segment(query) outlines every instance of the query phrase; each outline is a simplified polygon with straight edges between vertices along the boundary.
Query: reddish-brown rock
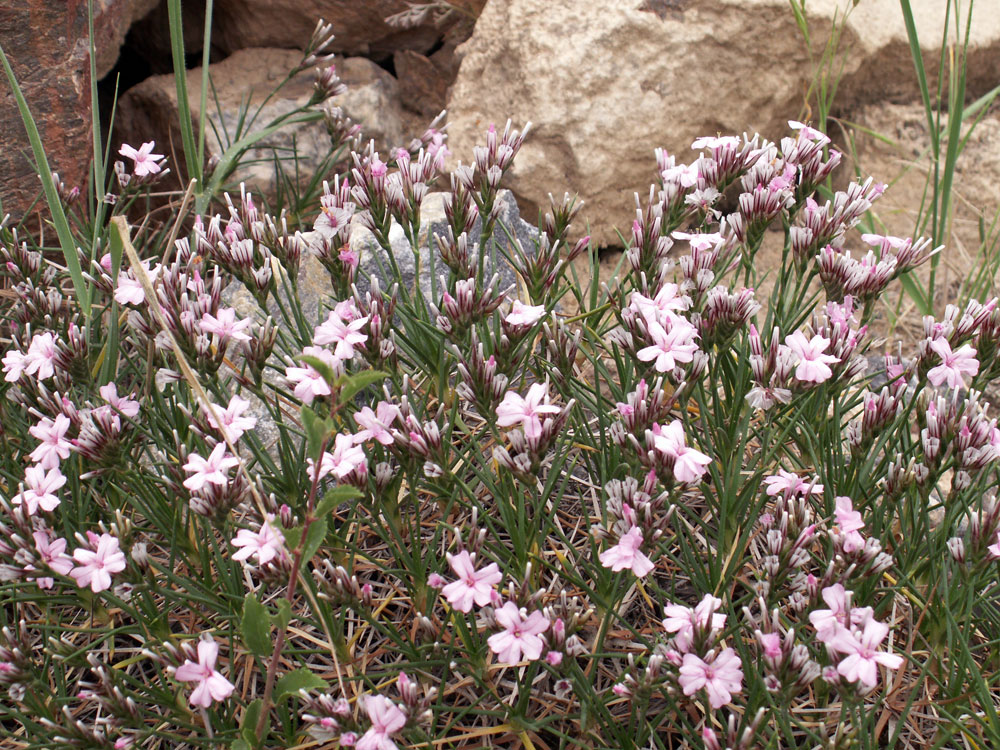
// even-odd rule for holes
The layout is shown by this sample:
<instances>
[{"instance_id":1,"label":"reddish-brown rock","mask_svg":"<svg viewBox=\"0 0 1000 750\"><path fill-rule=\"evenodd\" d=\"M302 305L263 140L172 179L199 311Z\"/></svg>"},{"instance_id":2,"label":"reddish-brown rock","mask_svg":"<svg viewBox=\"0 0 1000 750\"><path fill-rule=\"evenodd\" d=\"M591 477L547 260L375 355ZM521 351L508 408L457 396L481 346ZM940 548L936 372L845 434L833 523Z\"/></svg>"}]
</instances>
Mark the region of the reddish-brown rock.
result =
<instances>
[{"instance_id":1,"label":"reddish-brown rock","mask_svg":"<svg viewBox=\"0 0 1000 750\"><path fill-rule=\"evenodd\" d=\"M307 42L319 18L331 23L336 37L332 50L348 56L361 55L376 58L389 58L397 49L410 49L427 52L441 36L443 31L428 21L411 28L394 27L385 21L387 17L408 9L405 0L255 0L216 0L214 7L213 44L228 53L242 48L255 47L302 48Z\"/></svg>"},{"instance_id":2,"label":"reddish-brown rock","mask_svg":"<svg viewBox=\"0 0 1000 750\"><path fill-rule=\"evenodd\" d=\"M58 171L68 186L85 184L92 147L91 132L87 0L28 0L12 4L0 4L0 41L27 100L44 144L51 169ZM29 142L12 92L4 76L0 81L0 198L4 211L19 219L40 190ZM95 40L98 76L113 68L126 32L134 19L149 10L156 0L98 0L95 4Z\"/></svg>"},{"instance_id":3,"label":"reddish-brown rock","mask_svg":"<svg viewBox=\"0 0 1000 750\"><path fill-rule=\"evenodd\" d=\"M442 63L438 54L430 58L411 50L400 50L393 56L394 68L399 85L401 104L413 112L429 117L434 117L445 108L448 87L454 80L455 65L449 64L453 59L453 54Z\"/></svg>"}]
</instances>

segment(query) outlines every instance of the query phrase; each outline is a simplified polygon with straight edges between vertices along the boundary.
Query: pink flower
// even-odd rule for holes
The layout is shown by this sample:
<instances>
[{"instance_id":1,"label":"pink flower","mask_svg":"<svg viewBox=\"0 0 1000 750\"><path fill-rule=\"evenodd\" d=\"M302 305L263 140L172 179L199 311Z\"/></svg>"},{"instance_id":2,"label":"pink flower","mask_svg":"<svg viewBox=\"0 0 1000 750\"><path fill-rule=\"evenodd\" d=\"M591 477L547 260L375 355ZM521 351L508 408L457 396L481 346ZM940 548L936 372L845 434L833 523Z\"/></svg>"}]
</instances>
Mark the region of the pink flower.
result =
<instances>
[{"instance_id":1,"label":"pink flower","mask_svg":"<svg viewBox=\"0 0 1000 750\"><path fill-rule=\"evenodd\" d=\"M711 463L711 458L695 449L686 446L683 425L680 420L675 420L664 428L654 423L652 430L654 437L654 447L666 455L673 457L675 461L673 469L674 475L677 481L687 483L698 481L706 471L705 467Z\"/></svg>"},{"instance_id":2,"label":"pink flower","mask_svg":"<svg viewBox=\"0 0 1000 750\"><path fill-rule=\"evenodd\" d=\"M696 251L707 251L723 243L724 239L720 233L687 233L679 231L674 231L671 236L677 239L688 241L691 250Z\"/></svg>"},{"instance_id":3,"label":"pink flower","mask_svg":"<svg viewBox=\"0 0 1000 750\"><path fill-rule=\"evenodd\" d=\"M218 335L221 344L231 338L236 341L250 341L252 337L242 332L252 324L251 319L236 320L236 312L234 308L219 308L217 317L205 312L199 326L204 333Z\"/></svg>"},{"instance_id":4,"label":"pink flower","mask_svg":"<svg viewBox=\"0 0 1000 750\"><path fill-rule=\"evenodd\" d=\"M782 655L781 638L777 633L763 633L757 630L757 636L763 651L764 656L770 659L777 659Z\"/></svg>"},{"instance_id":5,"label":"pink flower","mask_svg":"<svg viewBox=\"0 0 1000 750\"><path fill-rule=\"evenodd\" d=\"M233 395L224 411L215 406L215 410L219 415L221 426L217 422L211 411L205 410L207 420L210 426L224 433L231 442L235 443L246 431L251 430L256 426L257 419L253 417L246 417L240 416L250 407L250 402L237 395Z\"/></svg>"},{"instance_id":6,"label":"pink flower","mask_svg":"<svg viewBox=\"0 0 1000 750\"><path fill-rule=\"evenodd\" d=\"M809 614L810 621L817 632L817 637L825 643L829 644L839 631L847 626L850 620L850 611L848 605L848 593L840 583L822 589L822 598L830 609L815 610Z\"/></svg>"},{"instance_id":7,"label":"pink flower","mask_svg":"<svg viewBox=\"0 0 1000 750\"><path fill-rule=\"evenodd\" d=\"M15 382L19 379L27 365L27 360L26 355L16 349L12 349L7 351L3 358L3 369L6 374L4 379L8 382Z\"/></svg>"},{"instance_id":8,"label":"pink flower","mask_svg":"<svg viewBox=\"0 0 1000 750\"><path fill-rule=\"evenodd\" d=\"M367 324L368 318L364 317L346 322L335 311L330 313L327 321L315 328L313 342L317 346L336 344L333 354L337 360L350 360L354 355L354 347L363 344L369 336L359 330Z\"/></svg>"},{"instance_id":9,"label":"pink flower","mask_svg":"<svg viewBox=\"0 0 1000 750\"><path fill-rule=\"evenodd\" d=\"M733 648L726 648L709 663L694 654L690 653L684 655L678 681L685 695L690 696L702 689L706 691L710 705L715 710L731 702L732 694L741 692L743 675L739 658Z\"/></svg>"},{"instance_id":10,"label":"pink flower","mask_svg":"<svg viewBox=\"0 0 1000 750\"><path fill-rule=\"evenodd\" d=\"M664 609L666 617L662 622L663 626L667 632L674 633L675 644L680 651L686 652L690 649L696 629L714 631L724 627L727 615L716 613L717 609L722 606L722 600L707 594L694 609L682 605L674 604L667 605Z\"/></svg>"},{"instance_id":11,"label":"pink flower","mask_svg":"<svg viewBox=\"0 0 1000 750\"><path fill-rule=\"evenodd\" d=\"M138 415L140 408L139 402L129 397L119 397L117 391L116 383L108 383L100 388L99 392L102 398L112 407L127 417L134 418Z\"/></svg>"},{"instance_id":12,"label":"pink flower","mask_svg":"<svg viewBox=\"0 0 1000 750\"><path fill-rule=\"evenodd\" d=\"M314 222L314 230L326 239L330 240L347 232L351 223L352 211L347 208L335 205L336 197L332 195L323 195L321 199L321 212Z\"/></svg>"},{"instance_id":13,"label":"pink flower","mask_svg":"<svg viewBox=\"0 0 1000 750\"><path fill-rule=\"evenodd\" d=\"M707 148L714 151L723 148L735 148L739 146L741 140L736 136L704 136L696 139L691 146L692 150L701 150Z\"/></svg>"},{"instance_id":14,"label":"pink flower","mask_svg":"<svg viewBox=\"0 0 1000 750\"><path fill-rule=\"evenodd\" d=\"M477 572L474 567L474 561L468 551L463 550L457 555L446 554L447 559L458 580L444 586L442 592L454 609L466 613L471 611L473 603L481 607L490 604L493 587L503 579L496 563L491 563Z\"/></svg>"},{"instance_id":15,"label":"pink flower","mask_svg":"<svg viewBox=\"0 0 1000 750\"><path fill-rule=\"evenodd\" d=\"M506 427L522 424L526 439L537 438L542 434L541 415L559 413L560 407L548 403L548 384L535 383L529 388L527 397L523 398L514 391L508 391L503 400L497 407L497 424Z\"/></svg>"},{"instance_id":16,"label":"pink flower","mask_svg":"<svg viewBox=\"0 0 1000 750\"><path fill-rule=\"evenodd\" d=\"M360 259L358 253L349 246L346 245L339 250L338 255L339 260L351 268L355 268L359 265Z\"/></svg>"},{"instance_id":17,"label":"pink flower","mask_svg":"<svg viewBox=\"0 0 1000 750\"><path fill-rule=\"evenodd\" d=\"M117 282L114 294L115 301L122 305L129 304L138 306L145 302L145 295L144 290L140 282L136 279L125 273L120 273Z\"/></svg>"},{"instance_id":18,"label":"pink flower","mask_svg":"<svg viewBox=\"0 0 1000 750\"><path fill-rule=\"evenodd\" d=\"M864 539L858 531L864 527L864 522L859 512L854 510L850 497L836 497L835 521L840 530L845 536L843 543L843 550L848 553L855 551L864 547Z\"/></svg>"},{"instance_id":19,"label":"pink flower","mask_svg":"<svg viewBox=\"0 0 1000 750\"><path fill-rule=\"evenodd\" d=\"M25 483L27 488L12 499L13 504L24 504L28 515L34 515L40 507L44 512L50 512L60 505L60 499L53 493L67 483L66 479L57 468L46 470L39 466L31 466L25 470Z\"/></svg>"},{"instance_id":20,"label":"pink flower","mask_svg":"<svg viewBox=\"0 0 1000 750\"><path fill-rule=\"evenodd\" d=\"M928 380L937 388L947 381L948 387L957 389L964 385L963 374L974 376L978 373L979 363L975 358L976 350L967 344L953 352L947 340L943 339L934 339L929 345L942 359L942 364L935 367L928 372Z\"/></svg>"},{"instance_id":21,"label":"pink flower","mask_svg":"<svg viewBox=\"0 0 1000 750\"><path fill-rule=\"evenodd\" d=\"M693 341L698 335L695 328L682 318L671 314L669 318L663 317L670 327L669 331L656 320L647 318L646 323L648 332L654 344L639 350L636 355L641 362L655 360L654 367L659 372L670 372L681 363L690 363L699 346Z\"/></svg>"},{"instance_id":22,"label":"pink flower","mask_svg":"<svg viewBox=\"0 0 1000 750\"><path fill-rule=\"evenodd\" d=\"M235 686L222 675L215 667L219 649L214 640L202 639L197 646L198 662L193 662L189 659L176 669L175 677L179 682L198 682L188 700L192 706L208 708L213 702L225 700L234 692Z\"/></svg>"},{"instance_id":23,"label":"pink flower","mask_svg":"<svg viewBox=\"0 0 1000 750\"><path fill-rule=\"evenodd\" d=\"M997 538L995 543L987 548L988 550L994 558L1000 558L1000 529L997 533Z\"/></svg>"},{"instance_id":24,"label":"pink flower","mask_svg":"<svg viewBox=\"0 0 1000 750\"><path fill-rule=\"evenodd\" d=\"M830 142L829 137L820 131L798 121L790 120L788 123L789 128L793 130L798 130L800 138L818 143L824 145Z\"/></svg>"},{"instance_id":25,"label":"pink flower","mask_svg":"<svg viewBox=\"0 0 1000 750\"><path fill-rule=\"evenodd\" d=\"M286 379L294 385L294 395L306 404L311 404L316 397L330 395L332 391L330 386L319 372L307 364L301 367L293 366L286 368ZM303 348L303 354L318 358L335 370L339 367L340 363L329 350L316 346L311 346Z\"/></svg>"},{"instance_id":26,"label":"pink flower","mask_svg":"<svg viewBox=\"0 0 1000 750\"><path fill-rule=\"evenodd\" d=\"M665 283L652 299L645 296L638 292L632 292L629 307L637 311L647 320L658 320L679 310L686 310L690 305L690 298L679 293L679 285L672 283Z\"/></svg>"},{"instance_id":27,"label":"pink flower","mask_svg":"<svg viewBox=\"0 0 1000 750\"><path fill-rule=\"evenodd\" d=\"M188 461L183 468L192 475L183 482L184 486L192 491L199 491L208 483L220 486L225 486L229 480L227 474L229 469L240 464L240 459L225 453L226 447L224 443L219 443L213 450L207 460L196 453L189 454Z\"/></svg>"},{"instance_id":28,"label":"pink flower","mask_svg":"<svg viewBox=\"0 0 1000 750\"><path fill-rule=\"evenodd\" d=\"M514 300L510 311L505 317L505 321L508 325L515 326L530 326L534 324L544 316L546 312L544 305L536 306L526 305L519 300Z\"/></svg>"},{"instance_id":29,"label":"pink flower","mask_svg":"<svg viewBox=\"0 0 1000 750\"><path fill-rule=\"evenodd\" d=\"M318 480L332 473L339 479L343 479L357 469L367 473L367 459L361 447L355 444L353 436L341 433L336 436L334 452L324 452L321 458ZM315 465L311 458L307 460L308 477L312 480L315 470Z\"/></svg>"},{"instance_id":30,"label":"pink flower","mask_svg":"<svg viewBox=\"0 0 1000 750\"><path fill-rule=\"evenodd\" d=\"M38 424L29 428L29 433L41 442L29 456L41 469L54 469L58 467L61 460L68 457L73 448L72 443L64 437L70 425L70 419L63 414L58 414L54 421L43 417Z\"/></svg>"},{"instance_id":31,"label":"pink flower","mask_svg":"<svg viewBox=\"0 0 1000 750\"><path fill-rule=\"evenodd\" d=\"M358 443L373 439L385 446L393 444L393 438L389 429L394 421L400 417L399 407L386 401L381 401L374 412L367 406L353 416L356 423L363 429L354 435L354 441Z\"/></svg>"},{"instance_id":32,"label":"pink flower","mask_svg":"<svg viewBox=\"0 0 1000 750\"><path fill-rule=\"evenodd\" d=\"M89 586L95 594L111 587L111 574L123 571L126 566L126 558L119 548L118 539L106 533L99 537L88 531L88 535L92 545L96 544L96 550L87 549L82 547L75 550L72 557L79 564L70 573L80 588Z\"/></svg>"},{"instance_id":33,"label":"pink flower","mask_svg":"<svg viewBox=\"0 0 1000 750\"><path fill-rule=\"evenodd\" d=\"M656 565L644 554L639 549L643 542L643 536L641 530L634 525L630 530L619 539L618 544L601 553L599 559L603 566L615 572L628 568L638 577L643 577L653 570Z\"/></svg>"},{"instance_id":34,"label":"pink flower","mask_svg":"<svg viewBox=\"0 0 1000 750\"><path fill-rule=\"evenodd\" d=\"M356 746L358 750L397 750L397 746L389 737L398 732L406 725L406 713L397 705L386 697L379 695L365 697L364 707L373 726L358 740Z\"/></svg>"},{"instance_id":35,"label":"pink flower","mask_svg":"<svg viewBox=\"0 0 1000 750\"><path fill-rule=\"evenodd\" d=\"M787 496L802 494L822 494L824 490L824 485L816 483L815 479L808 482L796 474L779 469L777 474L766 477L763 482L767 486L766 495L773 496L781 493Z\"/></svg>"},{"instance_id":36,"label":"pink flower","mask_svg":"<svg viewBox=\"0 0 1000 750\"><path fill-rule=\"evenodd\" d=\"M909 239L886 235L870 234L865 233L861 237L862 241L871 246L878 246L883 254L890 249L898 250L904 247L913 241Z\"/></svg>"},{"instance_id":37,"label":"pink flower","mask_svg":"<svg viewBox=\"0 0 1000 750\"><path fill-rule=\"evenodd\" d=\"M850 682L859 682L870 688L876 685L878 678L878 663L890 669L898 669L903 662L902 656L876 650L889 633L888 626L869 617L860 633L841 629L831 644L836 650L849 655L837 665L837 672Z\"/></svg>"},{"instance_id":38,"label":"pink flower","mask_svg":"<svg viewBox=\"0 0 1000 750\"><path fill-rule=\"evenodd\" d=\"M138 150L128 144L123 144L118 153L123 156L133 160L134 164L134 174L139 177L159 173L162 167L158 162L164 158L163 155L151 153L155 145L155 141L151 141L142 144Z\"/></svg>"},{"instance_id":39,"label":"pink flower","mask_svg":"<svg viewBox=\"0 0 1000 750\"><path fill-rule=\"evenodd\" d=\"M284 537L272 525L274 514L268 514L256 533L246 529L240 529L231 543L241 549L232 555L234 560L244 561L255 555L259 564L263 565L284 554Z\"/></svg>"},{"instance_id":40,"label":"pink flower","mask_svg":"<svg viewBox=\"0 0 1000 750\"><path fill-rule=\"evenodd\" d=\"M830 355L822 354L830 343L828 338L817 335L808 340L801 331L797 331L785 338L785 344L799 360L795 372L795 376L799 381L821 383L828 379L832 376L832 371L828 365L840 362L840 358Z\"/></svg>"},{"instance_id":41,"label":"pink flower","mask_svg":"<svg viewBox=\"0 0 1000 750\"><path fill-rule=\"evenodd\" d=\"M33 375L39 380L44 380L53 376L55 371L54 361L58 353L55 336L51 333L47 332L33 336L27 353L24 358L24 374Z\"/></svg>"},{"instance_id":42,"label":"pink flower","mask_svg":"<svg viewBox=\"0 0 1000 750\"><path fill-rule=\"evenodd\" d=\"M509 601L495 611L496 622L505 630L489 637L488 645L497 656L499 661L508 665L515 665L523 659L530 661L540 658L545 644L540 635L549 628L549 620L539 611L533 611L530 616L525 616L525 610L519 610L514 602Z\"/></svg>"},{"instance_id":43,"label":"pink flower","mask_svg":"<svg viewBox=\"0 0 1000 750\"><path fill-rule=\"evenodd\" d=\"M74 566L71 559L65 552L67 544L65 539L59 538L51 540L45 531L34 531L33 536L40 561L45 564L47 568L61 575L68 575ZM40 588L47 589L53 587L54 581L52 577L37 577L36 582Z\"/></svg>"}]
</instances>

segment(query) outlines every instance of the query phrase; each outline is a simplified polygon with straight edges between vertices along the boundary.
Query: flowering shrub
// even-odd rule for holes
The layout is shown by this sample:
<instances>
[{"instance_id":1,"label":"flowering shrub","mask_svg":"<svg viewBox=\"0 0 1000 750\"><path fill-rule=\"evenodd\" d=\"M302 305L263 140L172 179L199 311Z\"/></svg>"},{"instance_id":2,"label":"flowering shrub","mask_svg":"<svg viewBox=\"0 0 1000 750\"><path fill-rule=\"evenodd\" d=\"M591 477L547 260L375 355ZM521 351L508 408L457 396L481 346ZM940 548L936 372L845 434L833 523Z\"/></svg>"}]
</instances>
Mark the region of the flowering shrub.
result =
<instances>
[{"instance_id":1,"label":"flowering shrub","mask_svg":"<svg viewBox=\"0 0 1000 750\"><path fill-rule=\"evenodd\" d=\"M127 234L123 211L167 173L153 143L123 148L113 219L103 234L108 255L80 256L94 294L89 320L66 293L67 273L18 227L0 229L6 286L0 541L2 722L24 746L121 747L354 747L364 750L440 746L664 748L699 742L708 748L923 746L961 732L982 746L1000 738L992 697L1000 511L996 495L1000 434L981 394L999 373L997 300L946 309L907 355L880 354L869 329L880 295L938 249L855 229L886 187L870 179L831 193L825 186L841 157L822 133L793 122L794 135L773 144L759 136L699 138L690 163L658 151L655 185L637 207L622 272L610 288L572 282L568 261L593 248L571 234L578 203L554 200L531 247L519 242L502 262L517 270L517 287L503 290L485 258L510 229L500 219L499 187L525 134L491 128L469 164L445 173L445 135L436 128L384 160L370 145L324 188L310 227L267 212L245 189L216 216L177 214L164 229ZM441 261L431 298L402 275L392 245L400 230L426 262ZM448 230L431 254L421 234L421 204L432 185L444 191ZM311 318L298 291L302 273L329 275L329 293ZM763 269L754 260L764 242L784 241L781 267ZM390 261L379 277L360 238L367 231ZM328 96L342 89L330 68L320 75ZM232 302L241 288L255 301L256 312Z\"/></svg>"}]
</instances>

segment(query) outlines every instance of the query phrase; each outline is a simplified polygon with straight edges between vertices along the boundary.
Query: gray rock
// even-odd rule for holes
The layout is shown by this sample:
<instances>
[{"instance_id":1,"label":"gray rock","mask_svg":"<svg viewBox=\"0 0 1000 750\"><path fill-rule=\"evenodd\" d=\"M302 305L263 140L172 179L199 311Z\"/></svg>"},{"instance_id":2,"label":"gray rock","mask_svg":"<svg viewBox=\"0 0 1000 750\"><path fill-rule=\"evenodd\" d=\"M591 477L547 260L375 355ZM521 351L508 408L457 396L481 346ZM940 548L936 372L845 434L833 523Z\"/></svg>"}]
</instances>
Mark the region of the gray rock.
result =
<instances>
[{"instance_id":1,"label":"gray rock","mask_svg":"<svg viewBox=\"0 0 1000 750\"><path fill-rule=\"evenodd\" d=\"M444 193L430 193L425 197L421 207L421 229L418 237L420 246L416 254L410 246L401 227L393 222L389 236L394 258L403 283L410 292L414 292L418 272L420 289L427 300L440 299L439 278L448 274L448 268L442 259L434 236L447 234L448 228L445 212ZM504 290L516 285L517 276L503 254L515 254L514 240L518 241L527 253L534 254L538 234L537 228L521 219L518 207L513 195L509 190L501 190L497 199L501 209L484 261L487 280L495 273L499 274L498 290ZM378 243L372 233L355 218L352 226L350 244L360 259L358 288L366 292L370 287L369 276L379 278L383 289L387 288L386 281L391 278L391 266L388 254ZM482 220L478 219L469 234L470 254L479 258L472 250L481 244ZM435 279L432 286L432 258Z\"/></svg>"}]
</instances>

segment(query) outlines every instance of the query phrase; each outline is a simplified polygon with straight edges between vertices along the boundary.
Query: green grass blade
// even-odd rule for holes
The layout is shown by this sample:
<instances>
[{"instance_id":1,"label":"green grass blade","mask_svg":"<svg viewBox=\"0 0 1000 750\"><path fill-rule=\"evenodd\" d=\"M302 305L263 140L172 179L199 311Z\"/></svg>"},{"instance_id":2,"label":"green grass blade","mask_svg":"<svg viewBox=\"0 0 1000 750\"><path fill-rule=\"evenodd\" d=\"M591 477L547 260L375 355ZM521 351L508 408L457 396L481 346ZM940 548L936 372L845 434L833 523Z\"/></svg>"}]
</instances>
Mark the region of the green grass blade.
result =
<instances>
[{"instance_id":1,"label":"green grass blade","mask_svg":"<svg viewBox=\"0 0 1000 750\"><path fill-rule=\"evenodd\" d=\"M918 79L918 83L928 123L928 132L932 134L931 141L935 159L938 155L938 145L933 135L935 131L932 109L926 75L911 6L909 0L900 0L901 9L903 14L910 49Z\"/></svg>"},{"instance_id":2,"label":"green grass blade","mask_svg":"<svg viewBox=\"0 0 1000 750\"><path fill-rule=\"evenodd\" d=\"M93 10L93 0L88 0L88 33L90 65L90 89L92 124L93 152L93 166L95 209L99 214L103 205L105 178L103 151L101 140L101 128L100 111L97 88L96 49L94 37ZM95 239L98 226L101 222L95 221Z\"/></svg>"},{"instance_id":3,"label":"green grass blade","mask_svg":"<svg viewBox=\"0 0 1000 750\"><path fill-rule=\"evenodd\" d=\"M205 141L205 131L207 96L209 81L209 71L211 36L213 8L213 0L207 0L205 11L202 63L202 75L200 99L198 139L198 164L204 164Z\"/></svg>"},{"instance_id":4,"label":"green grass blade","mask_svg":"<svg viewBox=\"0 0 1000 750\"><path fill-rule=\"evenodd\" d=\"M288 125L318 121L323 117L322 112L309 112L287 119L279 118L278 122L248 135L233 143L224 153L215 169L208 188L200 193L196 200L196 212L204 213L211 198L221 187L223 182L230 174L244 153L258 142L271 135L279 129Z\"/></svg>"},{"instance_id":5,"label":"green grass blade","mask_svg":"<svg viewBox=\"0 0 1000 750\"><path fill-rule=\"evenodd\" d=\"M177 93L178 116L186 165L189 177L197 179L200 185L202 181L202 164L198 159L198 151L195 143L187 85L182 17L180 0L168 0L168 14L173 64Z\"/></svg>"},{"instance_id":6,"label":"green grass blade","mask_svg":"<svg viewBox=\"0 0 1000 750\"><path fill-rule=\"evenodd\" d=\"M67 218L58 194L36 124L4 51L0 45L0 59L16 100L33 152L35 164L40 177L66 264L72 279L80 308L86 319L90 318L90 289L82 274L77 253L77 246L73 238Z\"/></svg>"}]
</instances>

